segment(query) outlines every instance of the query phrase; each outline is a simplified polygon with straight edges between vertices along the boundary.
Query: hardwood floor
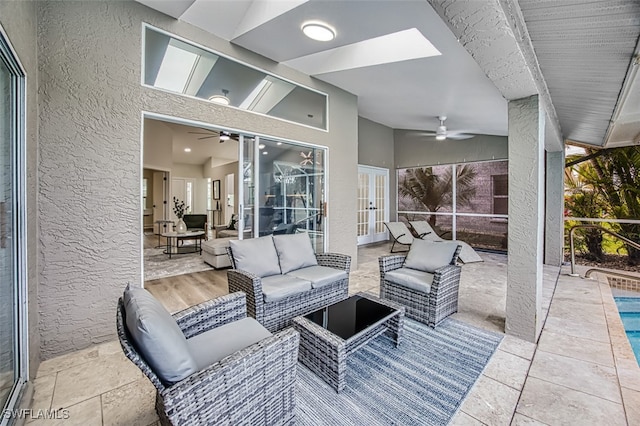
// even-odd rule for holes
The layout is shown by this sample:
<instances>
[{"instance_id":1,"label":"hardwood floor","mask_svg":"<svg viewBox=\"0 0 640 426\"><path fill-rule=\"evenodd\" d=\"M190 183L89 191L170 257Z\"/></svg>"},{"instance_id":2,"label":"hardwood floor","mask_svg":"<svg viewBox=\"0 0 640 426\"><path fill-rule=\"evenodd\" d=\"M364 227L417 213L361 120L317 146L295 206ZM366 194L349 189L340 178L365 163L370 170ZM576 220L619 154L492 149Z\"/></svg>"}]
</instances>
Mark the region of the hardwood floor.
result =
<instances>
[{"instance_id":1,"label":"hardwood floor","mask_svg":"<svg viewBox=\"0 0 640 426\"><path fill-rule=\"evenodd\" d=\"M154 295L165 307L169 312L174 313L192 306L223 295L228 294L228 290L226 270L212 270L147 281L144 283L146 289Z\"/></svg>"}]
</instances>

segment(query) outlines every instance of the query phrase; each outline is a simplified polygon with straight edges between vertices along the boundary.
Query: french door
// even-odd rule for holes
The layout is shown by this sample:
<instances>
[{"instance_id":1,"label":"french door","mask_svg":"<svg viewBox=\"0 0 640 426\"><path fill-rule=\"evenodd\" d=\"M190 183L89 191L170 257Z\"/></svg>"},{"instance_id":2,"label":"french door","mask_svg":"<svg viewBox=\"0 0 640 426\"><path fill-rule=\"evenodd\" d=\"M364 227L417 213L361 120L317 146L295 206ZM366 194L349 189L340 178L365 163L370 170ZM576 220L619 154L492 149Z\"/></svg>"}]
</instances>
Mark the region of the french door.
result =
<instances>
[{"instance_id":1,"label":"french door","mask_svg":"<svg viewBox=\"0 0 640 426\"><path fill-rule=\"evenodd\" d=\"M26 309L26 238L25 215L26 196L25 185L25 138L24 134L25 100L25 74L0 27L0 91L2 98L0 105L0 348L0 404L6 411L16 407L28 375L28 367ZM9 420L6 415L0 418L0 424L5 425Z\"/></svg>"},{"instance_id":2,"label":"french door","mask_svg":"<svg viewBox=\"0 0 640 426\"><path fill-rule=\"evenodd\" d=\"M358 165L358 209L357 213L358 245L387 240L388 234L384 222L389 220L389 173L388 169Z\"/></svg>"}]
</instances>

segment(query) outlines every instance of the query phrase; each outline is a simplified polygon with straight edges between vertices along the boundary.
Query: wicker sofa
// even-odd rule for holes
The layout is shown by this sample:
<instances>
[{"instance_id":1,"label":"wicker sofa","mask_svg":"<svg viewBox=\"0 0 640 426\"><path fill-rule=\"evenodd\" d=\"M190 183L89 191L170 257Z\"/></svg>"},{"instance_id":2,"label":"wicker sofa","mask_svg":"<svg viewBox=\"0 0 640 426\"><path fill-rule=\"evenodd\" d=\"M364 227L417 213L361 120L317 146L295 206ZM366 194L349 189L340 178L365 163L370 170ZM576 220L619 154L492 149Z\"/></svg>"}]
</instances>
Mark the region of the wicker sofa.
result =
<instances>
[{"instance_id":1,"label":"wicker sofa","mask_svg":"<svg viewBox=\"0 0 640 426\"><path fill-rule=\"evenodd\" d=\"M315 254L308 235L304 233L296 234L272 235L246 240L231 240L228 250L233 269L227 272L229 292L243 291L247 296L247 312L270 331L274 332L290 325L294 317L308 313L346 298L348 294L349 273L351 260L350 256L332 253Z\"/></svg>"},{"instance_id":2,"label":"wicker sofa","mask_svg":"<svg viewBox=\"0 0 640 426\"><path fill-rule=\"evenodd\" d=\"M440 321L458 311L458 297L461 268L456 265L461 247L454 242L435 242L416 239L413 243L407 255L387 255L379 258L381 298L391 300L401 304L406 307L406 316L435 328Z\"/></svg>"},{"instance_id":3,"label":"wicker sofa","mask_svg":"<svg viewBox=\"0 0 640 426\"><path fill-rule=\"evenodd\" d=\"M116 323L117 333L124 353L149 379L156 388L156 409L162 425L191 425L216 424L224 425L247 424L257 425L292 424L295 419L295 395L299 334L291 328L272 335L252 318L246 318L245 294L240 293L230 294L201 304L171 315L149 294L138 294L138 302L132 302L127 290L118 302ZM180 359L179 369L176 369L175 351L181 348L180 341L186 339L188 350L200 351L200 357L196 356L196 366L205 358L215 357L220 359L192 373L186 372L184 359ZM132 311L145 311L143 316L131 317ZM169 331L177 323L178 339ZM155 317L159 313L165 315L170 323ZM157 341L164 341L164 351L159 351ZM150 334L146 341L139 336L141 332ZM137 288L137 293L146 292L143 288ZM149 345L149 338L155 342Z\"/></svg>"}]
</instances>

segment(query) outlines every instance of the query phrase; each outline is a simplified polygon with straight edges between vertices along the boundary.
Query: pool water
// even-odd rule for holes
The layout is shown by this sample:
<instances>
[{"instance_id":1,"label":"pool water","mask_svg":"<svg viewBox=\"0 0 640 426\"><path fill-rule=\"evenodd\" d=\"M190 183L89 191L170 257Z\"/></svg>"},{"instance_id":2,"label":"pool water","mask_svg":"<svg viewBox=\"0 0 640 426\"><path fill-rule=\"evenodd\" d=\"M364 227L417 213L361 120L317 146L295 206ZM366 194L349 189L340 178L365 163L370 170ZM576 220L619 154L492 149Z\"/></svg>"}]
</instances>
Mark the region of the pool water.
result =
<instances>
[{"instance_id":1,"label":"pool water","mask_svg":"<svg viewBox=\"0 0 640 426\"><path fill-rule=\"evenodd\" d=\"M617 306L627 335L633 349L637 361L640 366L640 297L614 297Z\"/></svg>"}]
</instances>

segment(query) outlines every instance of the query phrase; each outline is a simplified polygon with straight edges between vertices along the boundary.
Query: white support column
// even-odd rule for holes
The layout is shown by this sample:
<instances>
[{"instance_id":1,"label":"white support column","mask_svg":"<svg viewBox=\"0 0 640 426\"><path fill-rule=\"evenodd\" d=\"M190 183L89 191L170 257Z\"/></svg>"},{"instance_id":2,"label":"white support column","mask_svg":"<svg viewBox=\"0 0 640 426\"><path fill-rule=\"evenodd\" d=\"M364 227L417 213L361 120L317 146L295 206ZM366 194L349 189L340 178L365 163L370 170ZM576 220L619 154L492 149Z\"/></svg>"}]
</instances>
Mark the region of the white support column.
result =
<instances>
[{"instance_id":1,"label":"white support column","mask_svg":"<svg viewBox=\"0 0 640 426\"><path fill-rule=\"evenodd\" d=\"M557 152L547 152L546 159L546 195L545 236L544 263L550 265L557 266L561 266L564 256L563 250L564 248L564 175L565 151L559 151Z\"/></svg>"},{"instance_id":2,"label":"white support column","mask_svg":"<svg viewBox=\"0 0 640 426\"><path fill-rule=\"evenodd\" d=\"M509 180L508 273L506 307L506 333L533 342L537 340L541 325L541 305L543 266L544 187L544 151L545 115L536 96L510 101L508 106Z\"/></svg>"}]
</instances>

